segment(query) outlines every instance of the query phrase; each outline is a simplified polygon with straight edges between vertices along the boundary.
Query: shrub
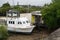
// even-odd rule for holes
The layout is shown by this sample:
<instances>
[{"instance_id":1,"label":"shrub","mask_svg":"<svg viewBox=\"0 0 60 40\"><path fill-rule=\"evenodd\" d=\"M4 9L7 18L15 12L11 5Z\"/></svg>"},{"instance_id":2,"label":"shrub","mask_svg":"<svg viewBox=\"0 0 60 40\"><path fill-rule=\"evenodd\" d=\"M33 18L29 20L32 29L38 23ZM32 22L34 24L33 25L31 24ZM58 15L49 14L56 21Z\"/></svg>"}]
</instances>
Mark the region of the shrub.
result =
<instances>
[{"instance_id":1,"label":"shrub","mask_svg":"<svg viewBox=\"0 0 60 40\"><path fill-rule=\"evenodd\" d=\"M51 3L50 5L44 6L44 8L42 10L42 16L44 20L44 22L48 27L48 31L51 32L55 30L60 27L60 4L59 6L60 2L58 3Z\"/></svg>"},{"instance_id":2,"label":"shrub","mask_svg":"<svg viewBox=\"0 0 60 40\"><path fill-rule=\"evenodd\" d=\"M8 36L8 32L5 26L0 26L0 40L7 40Z\"/></svg>"}]
</instances>

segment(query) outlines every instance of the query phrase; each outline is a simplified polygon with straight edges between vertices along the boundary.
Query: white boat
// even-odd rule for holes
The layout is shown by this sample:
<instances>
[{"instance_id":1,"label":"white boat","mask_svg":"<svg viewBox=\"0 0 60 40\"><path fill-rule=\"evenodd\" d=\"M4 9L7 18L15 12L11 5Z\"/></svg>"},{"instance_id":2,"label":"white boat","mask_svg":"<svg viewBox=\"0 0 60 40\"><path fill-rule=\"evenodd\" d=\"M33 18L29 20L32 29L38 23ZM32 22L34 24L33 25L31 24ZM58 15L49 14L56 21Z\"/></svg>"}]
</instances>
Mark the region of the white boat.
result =
<instances>
[{"instance_id":1,"label":"white boat","mask_svg":"<svg viewBox=\"0 0 60 40\"><path fill-rule=\"evenodd\" d=\"M9 12L7 16L10 16L10 17L7 17L7 28L9 31L18 32L27 33L31 33L33 30L35 26L30 24L32 23L25 17L12 17L11 18L11 14L9 14L10 12L10 10ZM12 11L12 13L13 13L13 12ZM16 15L15 14L15 16L16 16Z\"/></svg>"}]
</instances>

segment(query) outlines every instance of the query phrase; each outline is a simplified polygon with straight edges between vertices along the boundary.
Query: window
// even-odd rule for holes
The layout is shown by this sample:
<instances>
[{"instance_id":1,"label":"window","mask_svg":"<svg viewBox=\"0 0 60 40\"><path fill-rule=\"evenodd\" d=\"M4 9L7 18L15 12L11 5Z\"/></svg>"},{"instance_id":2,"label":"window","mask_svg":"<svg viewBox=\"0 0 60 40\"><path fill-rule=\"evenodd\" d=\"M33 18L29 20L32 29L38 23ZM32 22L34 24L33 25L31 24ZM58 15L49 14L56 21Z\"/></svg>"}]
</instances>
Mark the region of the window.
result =
<instances>
[{"instance_id":1,"label":"window","mask_svg":"<svg viewBox=\"0 0 60 40\"><path fill-rule=\"evenodd\" d=\"M23 23L24 24L25 24L24 20Z\"/></svg>"},{"instance_id":2,"label":"window","mask_svg":"<svg viewBox=\"0 0 60 40\"><path fill-rule=\"evenodd\" d=\"M12 21L10 21L10 24L12 24Z\"/></svg>"},{"instance_id":3,"label":"window","mask_svg":"<svg viewBox=\"0 0 60 40\"><path fill-rule=\"evenodd\" d=\"M29 22L27 21L26 21L27 23Z\"/></svg>"},{"instance_id":4,"label":"window","mask_svg":"<svg viewBox=\"0 0 60 40\"><path fill-rule=\"evenodd\" d=\"M11 15L11 13L8 13L7 16L10 17Z\"/></svg>"},{"instance_id":5,"label":"window","mask_svg":"<svg viewBox=\"0 0 60 40\"><path fill-rule=\"evenodd\" d=\"M13 13L13 16L17 16L17 13Z\"/></svg>"},{"instance_id":6,"label":"window","mask_svg":"<svg viewBox=\"0 0 60 40\"><path fill-rule=\"evenodd\" d=\"M10 25L10 20L9 23Z\"/></svg>"},{"instance_id":7,"label":"window","mask_svg":"<svg viewBox=\"0 0 60 40\"><path fill-rule=\"evenodd\" d=\"M18 24L22 24L22 22L18 22Z\"/></svg>"},{"instance_id":8,"label":"window","mask_svg":"<svg viewBox=\"0 0 60 40\"><path fill-rule=\"evenodd\" d=\"M14 25L14 20L13 23Z\"/></svg>"},{"instance_id":9,"label":"window","mask_svg":"<svg viewBox=\"0 0 60 40\"><path fill-rule=\"evenodd\" d=\"M14 21L9 21L9 24L14 24Z\"/></svg>"}]
</instances>

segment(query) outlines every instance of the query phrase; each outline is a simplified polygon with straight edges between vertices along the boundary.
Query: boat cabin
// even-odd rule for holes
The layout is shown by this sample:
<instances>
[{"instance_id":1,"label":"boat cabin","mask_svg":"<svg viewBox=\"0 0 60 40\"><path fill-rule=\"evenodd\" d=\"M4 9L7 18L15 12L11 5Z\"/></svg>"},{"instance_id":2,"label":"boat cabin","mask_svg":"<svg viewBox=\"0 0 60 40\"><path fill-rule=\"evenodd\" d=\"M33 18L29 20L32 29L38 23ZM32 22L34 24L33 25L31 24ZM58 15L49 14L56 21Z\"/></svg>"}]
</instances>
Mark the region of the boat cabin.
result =
<instances>
[{"instance_id":1,"label":"boat cabin","mask_svg":"<svg viewBox=\"0 0 60 40\"><path fill-rule=\"evenodd\" d=\"M21 26L26 25L24 26L30 25L30 24L29 20L25 17L21 17L23 18L17 18L19 19L16 18L11 20L10 17L7 21L8 26L16 26L19 25L19 26L23 25Z\"/></svg>"},{"instance_id":2,"label":"boat cabin","mask_svg":"<svg viewBox=\"0 0 60 40\"><path fill-rule=\"evenodd\" d=\"M20 17L20 13L17 11L13 10L9 10L9 12L8 10L6 16L9 17Z\"/></svg>"},{"instance_id":3,"label":"boat cabin","mask_svg":"<svg viewBox=\"0 0 60 40\"><path fill-rule=\"evenodd\" d=\"M7 17L6 15L7 19L7 28L9 31L20 32L24 33L28 33L28 34L32 32L35 26L33 25L31 25L31 24L27 17L20 17L20 13L17 11L9 10L7 13Z\"/></svg>"},{"instance_id":4,"label":"boat cabin","mask_svg":"<svg viewBox=\"0 0 60 40\"><path fill-rule=\"evenodd\" d=\"M36 29L40 30L40 28L43 22L42 17L42 15L40 11L34 11L33 13L32 11L33 23L36 27Z\"/></svg>"}]
</instances>

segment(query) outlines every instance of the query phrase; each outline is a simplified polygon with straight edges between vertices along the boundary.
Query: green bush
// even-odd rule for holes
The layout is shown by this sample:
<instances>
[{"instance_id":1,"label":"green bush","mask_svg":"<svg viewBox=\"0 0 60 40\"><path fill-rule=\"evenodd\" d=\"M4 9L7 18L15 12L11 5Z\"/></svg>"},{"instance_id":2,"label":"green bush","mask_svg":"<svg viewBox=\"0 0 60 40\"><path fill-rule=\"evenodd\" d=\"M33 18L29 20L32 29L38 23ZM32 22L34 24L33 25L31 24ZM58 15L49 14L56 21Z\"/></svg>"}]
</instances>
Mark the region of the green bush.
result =
<instances>
[{"instance_id":1,"label":"green bush","mask_svg":"<svg viewBox=\"0 0 60 40\"><path fill-rule=\"evenodd\" d=\"M0 26L0 40L7 40L8 36L8 32L5 26Z\"/></svg>"},{"instance_id":2,"label":"green bush","mask_svg":"<svg viewBox=\"0 0 60 40\"><path fill-rule=\"evenodd\" d=\"M48 31L51 32L55 30L60 27L60 4L59 6L60 2L59 0L59 3L57 2L54 3L54 2L49 5L43 7L42 12L42 16L44 20L44 22L48 27ZM55 1L56 0L54 0L54 1Z\"/></svg>"}]
</instances>

